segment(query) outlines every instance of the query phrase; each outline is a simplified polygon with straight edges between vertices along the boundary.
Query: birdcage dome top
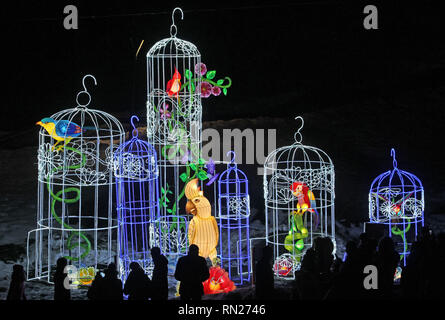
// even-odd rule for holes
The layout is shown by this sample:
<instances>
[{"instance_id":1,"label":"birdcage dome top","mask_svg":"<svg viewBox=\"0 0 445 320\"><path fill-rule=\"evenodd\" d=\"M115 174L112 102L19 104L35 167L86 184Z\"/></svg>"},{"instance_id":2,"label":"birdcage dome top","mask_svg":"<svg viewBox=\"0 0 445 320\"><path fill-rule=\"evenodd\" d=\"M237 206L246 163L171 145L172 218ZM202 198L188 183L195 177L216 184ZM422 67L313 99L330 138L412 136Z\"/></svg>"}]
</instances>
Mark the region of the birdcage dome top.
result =
<instances>
[{"instance_id":1,"label":"birdcage dome top","mask_svg":"<svg viewBox=\"0 0 445 320\"><path fill-rule=\"evenodd\" d=\"M147 58L161 57L166 58L172 58L195 57L200 57L201 55L197 47L191 42L174 37L170 37L159 41L153 45L150 49L147 54Z\"/></svg>"},{"instance_id":2,"label":"birdcage dome top","mask_svg":"<svg viewBox=\"0 0 445 320\"><path fill-rule=\"evenodd\" d=\"M121 144L115 151L115 155L124 154L131 154L139 156L150 156L156 153L154 147L145 140L140 139L138 136L138 130L134 124L134 120L139 121L139 118L136 116L132 116L130 121L133 128L132 133L131 139Z\"/></svg>"},{"instance_id":3,"label":"birdcage dome top","mask_svg":"<svg viewBox=\"0 0 445 320\"><path fill-rule=\"evenodd\" d=\"M80 136L85 137L97 137L103 139L109 139L121 135L123 135L124 131L123 127L119 120L113 116L105 112L80 106L77 107L63 110L56 113L51 116L55 121L66 120L70 123L78 124L82 128L84 128ZM50 137L50 135L41 127L40 134Z\"/></svg>"},{"instance_id":4,"label":"birdcage dome top","mask_svg":"<svg viewBox=\"0 0 445 320\"><path fill-rule=\"evenodd\" d=\"M157 155L154 147L146 141L138 138L138 131L134 123L134 120L140 121L137 116L132 116L131 123L133 127L132 138L119 146L114 153L114 159L113 163L115 176L123 178L123 177L133 179L153 179L157 177L158 173L156 161L157 161Z\"/></svg>"},{"instance_id":5,"label":"birdcage dome top","mask_svg":"<svg viewBox=\"0 0 445 320\"><path fill-rule=\"evenodd\" d=\"M183 19L183 11L179 8L175 8L172 13L172 24L170 28L170 37L159 41L154 45L150 49L147 54L147 58L153 58L157 57L164 58L173 58L196 57L201 57L200 53L196 46L190 42L176 37L177 32L177 28L175 24L174 15L178 10L181 14L181 19Z\"/></svg>"},{"instance_id":6,"label":"birdcage dome top","mask_svg":"<svg viewBox=\"0 0 445 320\"><path fill-rule=\"evenodd\" d=\"M397 166L397 162L395 158L395 150L391 148L391 155L393 158L393 169L388 171L381 174L372 182L370 190L372 192L377 192L383 189L394 188L398 188L402 192L417 190L422 190L423 186L419 178L413 174L406 171L400 170Z\"/></svg>"},{"instance_id":7,"label":"birdcage dome top","mask_svg":"<svg viewBox=\"0 0 445 320\"><path fill-rule=\"evenodd\" d=\"M119 120L113 116L105 112L98 110L88 108L91 101L91 96L86 88L85 81L88 77L94 79L94 84L97 85L95 77L91 75L85 75L82 80L84 90L80 91L77 95L76 99L77 105L76 107L62 110L54 114L49 117L56 123L61 121L67 124L76 124L82 128L79 137L87 137L105 139L115 138L123 135L124 131L123 127ZM42 136L50 138L52 136L42 127L39 132Z\"/></svg>"},{"instance_id":8,"label":"birdcage dome top","mask_svg":"<svg viewBox=\"0 0 445 320\"><path fill-rule=\"evenodd\" d=\"M235 154L233 151L229 151L228 155L231 155L231 160L228 164L226 170L222 172L219 178L219 182L222 183L247 183L248 180L244 172L238 169L235 160Z\"/></svg>"},{"instance_id":9,"label":"birdcage dome top","mask_svg":"<svg viewBox=\"0 0 445 320\"><path fill-rule=\"evenodd\" d=\"M322 150L312 146L308 146L301 143L302 139L302 136L300 132L304 124L303 117L297 117L294 119L300 119L302 123L300 127L294 135L295 142L291 145L282 147L275 150L270 153L265 160L264 167L267 169L284 169L282 170L291 169L319 169L329 167L329 168L333 167L332 159Z\"/></svg>"}]
</instances>

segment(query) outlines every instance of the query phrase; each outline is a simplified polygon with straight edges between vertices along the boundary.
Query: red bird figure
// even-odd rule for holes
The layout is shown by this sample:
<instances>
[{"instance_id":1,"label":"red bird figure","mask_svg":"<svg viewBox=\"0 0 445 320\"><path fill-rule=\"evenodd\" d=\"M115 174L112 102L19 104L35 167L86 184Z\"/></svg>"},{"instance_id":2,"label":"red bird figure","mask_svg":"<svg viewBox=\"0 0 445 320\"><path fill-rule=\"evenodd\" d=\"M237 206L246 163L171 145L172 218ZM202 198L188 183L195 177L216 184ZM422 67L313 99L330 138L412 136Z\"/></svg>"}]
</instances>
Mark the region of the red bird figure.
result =
<instances>
[{"instance_id":1,"label":"red bird figure","mask_svg":"<svg viewBox=\"0 0 445 320\"><path fill-rule=\"evenodd\" d=\"M173 75L172 79L167 82L167 92L169 96L176 96L177 99L178 97L178 92L180 91L181 87L181 75L177 70L175 66L175 71Z\"/></svg>"}]
</instances>

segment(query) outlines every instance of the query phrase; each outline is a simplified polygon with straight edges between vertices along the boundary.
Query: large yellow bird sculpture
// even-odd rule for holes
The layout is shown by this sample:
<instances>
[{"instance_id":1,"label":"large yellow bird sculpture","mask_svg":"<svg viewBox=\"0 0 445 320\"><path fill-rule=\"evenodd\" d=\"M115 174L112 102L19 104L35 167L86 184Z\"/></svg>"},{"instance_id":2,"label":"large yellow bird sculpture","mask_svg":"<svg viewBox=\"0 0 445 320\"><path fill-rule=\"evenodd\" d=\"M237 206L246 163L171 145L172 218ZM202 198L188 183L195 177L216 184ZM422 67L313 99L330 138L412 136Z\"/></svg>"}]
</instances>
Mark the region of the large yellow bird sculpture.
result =
<instances>
[{"instance_id":1,"label":"large yellow bird sculpture","mask_svg":"<svg viewBox=\"0 0 445 320\"><path fill-rule=\"evenodd\" d=\"M194 244L199 247L199 255L205 258L209 257L214 266L217 262L217 252L216 248L219 238L218 226L215 218L211 214L211 206L209 200L203 196L203 193L198 185L198 179L193 179L186 185L185 194L188 201L186 205L186 212L194 215L194 216L189 223L188 228L188 235L189 245Z\"/></svg>"}]
</instances>

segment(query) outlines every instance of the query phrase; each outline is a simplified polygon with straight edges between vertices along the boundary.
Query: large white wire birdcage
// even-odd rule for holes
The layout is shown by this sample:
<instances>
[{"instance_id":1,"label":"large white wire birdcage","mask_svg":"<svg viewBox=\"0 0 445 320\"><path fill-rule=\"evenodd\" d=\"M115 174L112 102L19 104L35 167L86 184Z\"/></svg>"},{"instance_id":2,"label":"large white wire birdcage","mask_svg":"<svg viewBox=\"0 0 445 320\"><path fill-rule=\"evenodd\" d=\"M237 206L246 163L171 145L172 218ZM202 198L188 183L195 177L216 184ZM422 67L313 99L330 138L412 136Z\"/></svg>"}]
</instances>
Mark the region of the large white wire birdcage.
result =
<instances>
[{"instance_id":1,"label":"large white wire birdcage","mask_svg":"<svg viewBox=\"0 0 445 320\"><path fill-rule=\"evenodd\" d=\"M202 112L200 87L201 83L201 74L198 69L201 63L201 56L196 46L189 42L176 37L177 30L174 20L175 11L180 11L182 19L183 15L181 8L174 8L172 15L172 24L170 30L170 37L157 42L147 53L147 87L148 91L147 108L147 135L149 143L154 147L158 155L160 191L161 189L160 208L158 242L163 253L172 256L184 255L187 250L187 223L189 219L182 209L185 205L184 188L186 183L179 178L188 168L187 164L197 162L201 152L201 121Z\"/></svg>"},{"instance_id":2,"label":"large white wire birdcage","mask_svg":"<svg viewBox=\"0 0 445 320\"><path fill-rule=\"evenodd\" d=\"M113 150L124 141L124 131L122 125L116 118L104 112L87 108L92 99L85 86L85 80L91 77L96 85L96 79L91 75L85 75L82 80L83 90L76 95L77 107L58 112L38 122L42 127L39 132L38 171L37 228L28 233L27 254L27 279L44 279L51 283L57 258L65 257L70 265L80 268L92 267L96 269L113 261L118 251L117 244L117 221L114 211L114 177L112 167ZM87 102L83 104L78 100L87 97Z\"/></svg>"},{"instance_id":3,"label":"large white wire birdcage","mask_svg":"<svg viewBox=\"0 0 445 320\"><path fill-rule=\"evenodd\" d=\"M316 237L330 237L335 244L335 224L334 201L335 197L334 174L334 166L329 156L323 151L315 147L303 145L300 131L304 124L303 117L295 117L303 122L294 136L295 141L292 145L279 148L269 154L265 161L263 181L264 185L265 211L266 244L273 247L274 257L274 272L277 277L289 279L294 279L294 272L298 269L301 258L307 248L311 247Z\"/></svg>"}]
</instances>

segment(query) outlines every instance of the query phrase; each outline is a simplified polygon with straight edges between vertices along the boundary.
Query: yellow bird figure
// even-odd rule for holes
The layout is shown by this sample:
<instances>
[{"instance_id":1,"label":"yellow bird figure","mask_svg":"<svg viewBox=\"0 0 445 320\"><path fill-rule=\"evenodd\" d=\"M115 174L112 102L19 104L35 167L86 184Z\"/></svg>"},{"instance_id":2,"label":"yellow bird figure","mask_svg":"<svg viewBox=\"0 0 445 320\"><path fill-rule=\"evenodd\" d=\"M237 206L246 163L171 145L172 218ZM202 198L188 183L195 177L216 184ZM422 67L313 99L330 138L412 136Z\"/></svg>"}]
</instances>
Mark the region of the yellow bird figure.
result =
<instances>
[{"instance_id":1,"label":"yellow bird figure","mask_svg":"<svg viewBox=\"0 0 445 320\"><path fill-rule=\"evenodd\" d=\"M216 248L219 238L218 226L215 218L211 214L211 206L209 200L203 196L203 193L198 185L198 179L193 179L186 185L185 194L188 201L186 205L186 212L194 215L194 216L189 223L188 228L188 235L189 245L194 244L199 247L199 255L205 258L209 257L214 265L216 264L217 252Z\"/></svg>"},{"instance_id":2,"label":"yellow bird figure","mask_svg":"<svg viewBox=\"0 0 445 320\"><path fill-rule=\"evenodd\" d=\"M41 120L35 124L43 127L53 139L57 141L53 147L53 151L58 144L63 141L65 144L69 143L72 138L79 136L82 132L82 128L78 125L72 122L67 120L62 120L56 121L53 119L48 117ZM56 150L60 150L64 146L59 146Z\"/></svg>"}]
</instances>

